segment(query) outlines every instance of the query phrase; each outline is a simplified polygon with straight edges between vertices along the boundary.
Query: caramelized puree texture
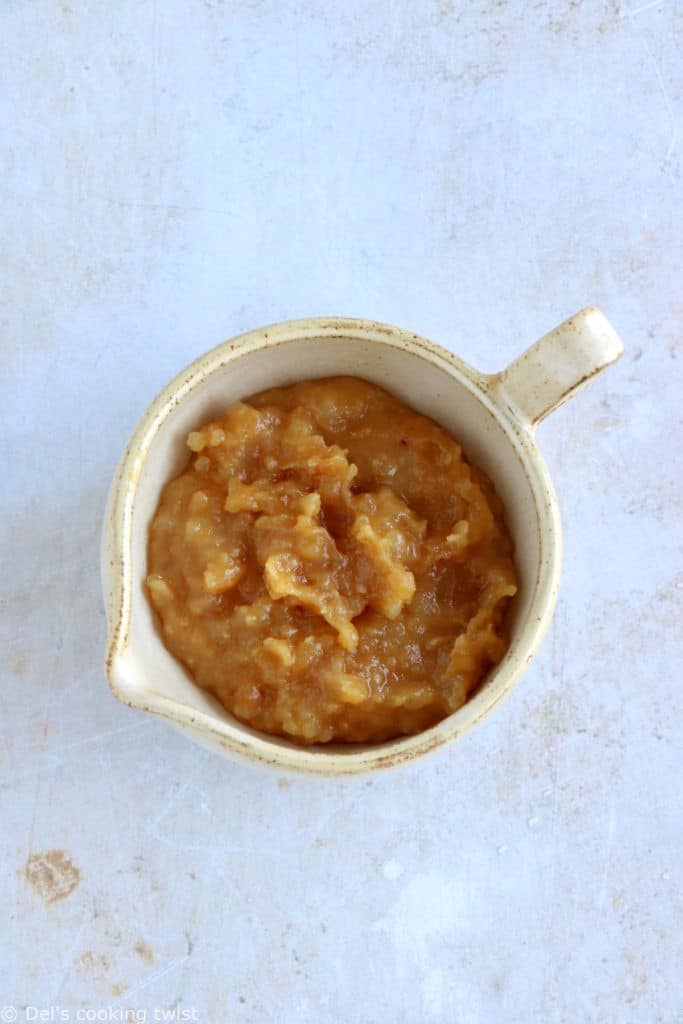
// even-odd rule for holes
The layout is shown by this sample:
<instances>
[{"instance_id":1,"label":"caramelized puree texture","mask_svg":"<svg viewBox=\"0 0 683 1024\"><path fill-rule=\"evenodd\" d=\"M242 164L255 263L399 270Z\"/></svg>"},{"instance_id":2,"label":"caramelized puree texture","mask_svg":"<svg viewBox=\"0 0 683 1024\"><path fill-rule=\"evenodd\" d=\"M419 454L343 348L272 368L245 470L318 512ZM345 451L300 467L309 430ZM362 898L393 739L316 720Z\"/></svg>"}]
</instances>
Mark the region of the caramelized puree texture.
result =
<instances>
[{"instance_id":1,"label":"caramelized puree texture","mask_svg":"<svg viewBox=\"0 0 683 1024\"><path fill-rule=\"evenodd\" d=\"M460 707L508 647L504 610L517 585L501 504L487 478L463 459L460 446L441 428L377 386L347 377L305 382L264 392L230 407L222 417L189 434L190 461L184 472L165 487L150 531L147 586L150 600L160 619L166 646L187 668L198 685L214 694L237 718L255 728L308 744L335 741L377 742L425 729Z\"/></svg>"}]
</instances>

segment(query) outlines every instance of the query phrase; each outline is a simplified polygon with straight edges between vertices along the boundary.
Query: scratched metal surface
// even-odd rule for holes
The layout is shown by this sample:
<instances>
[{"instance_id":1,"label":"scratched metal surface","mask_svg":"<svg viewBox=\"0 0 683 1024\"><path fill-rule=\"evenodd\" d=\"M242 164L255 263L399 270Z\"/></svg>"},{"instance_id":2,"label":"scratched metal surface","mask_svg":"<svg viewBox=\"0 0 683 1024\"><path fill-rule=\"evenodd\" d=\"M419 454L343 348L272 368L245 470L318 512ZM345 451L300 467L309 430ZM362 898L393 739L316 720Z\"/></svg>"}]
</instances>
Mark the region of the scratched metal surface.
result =
<instances>
[{"instance_id":1,"label":"scratched metal surface","mask_svg":"<svg viewBox=\"0 0 683 1024\"><path fill-rule=\"evenodd\" d=\"M0 14L1 185L2 580L0 1004L43 1008L166 1011L213 1022L399 1022L650 1024L683 1020L680 767L681 443L683 7L680 2L440 2L378 4L237 0L94 3L4 0ZM98 580L98 534L108 481L128 433L151 396L194 355L234 333L276 319L327 313L367 316L412 327L488 370L501 367L534 338L588 302L606 310L628 346L622 364L542 425L539 437L562 499L567 562L558 612L540 657L510 700L461 744L407 770L349 783L280 778L218 759L165 727L117 704L106 690L100 665L104 627Z\"/></svg>"}]
</instances>

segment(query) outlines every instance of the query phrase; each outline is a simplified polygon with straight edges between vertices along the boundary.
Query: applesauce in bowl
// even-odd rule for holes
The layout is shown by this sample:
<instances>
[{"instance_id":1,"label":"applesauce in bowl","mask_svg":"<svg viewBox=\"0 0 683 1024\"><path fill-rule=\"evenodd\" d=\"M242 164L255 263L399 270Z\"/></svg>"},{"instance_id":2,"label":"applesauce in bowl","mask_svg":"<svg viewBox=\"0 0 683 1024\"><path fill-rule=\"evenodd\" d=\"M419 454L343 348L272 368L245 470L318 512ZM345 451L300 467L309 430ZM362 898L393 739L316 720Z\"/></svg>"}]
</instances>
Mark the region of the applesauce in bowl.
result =
<instances>
[{"instance_id":1,"label":"applesauce in bowl","mask_svg":"<svg viewBox=\"0 0 683 1024\"><path fill-rule=\"evenodd\" d=\"M235 404L188 436L189 460L184 470L164 487L150 530L146 587L168 650L184 665L197 685L215 696L237 719L253 728L303 744L379 742L425 730L461 707L508 648L505 610L518 585L502 505L486 475L466 461L459 445L446 430L376 385L354 377L334 377L268 390Z\"/></svg>"}]
</instances>

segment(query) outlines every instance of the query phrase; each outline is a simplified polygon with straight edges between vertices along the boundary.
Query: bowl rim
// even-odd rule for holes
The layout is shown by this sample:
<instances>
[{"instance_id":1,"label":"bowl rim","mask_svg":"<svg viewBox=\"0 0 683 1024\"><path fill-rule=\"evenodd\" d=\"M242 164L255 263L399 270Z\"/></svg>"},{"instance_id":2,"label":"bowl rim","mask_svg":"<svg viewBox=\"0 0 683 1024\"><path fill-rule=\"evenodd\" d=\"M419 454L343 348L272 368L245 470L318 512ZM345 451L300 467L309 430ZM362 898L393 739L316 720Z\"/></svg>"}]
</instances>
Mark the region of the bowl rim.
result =
<instances>
[{"instance_id":1,"label":"bowl rim","mask_svg":"<svg viewBox=\"0 0 683 1024\"><path fill-rule=\"evenodd\" d=\"M331 776L353 775L409 762L466 734L505 698L531 664L548 627L557 598L562 557L562 541L559 508L550 476L534 439L533 430L505 400L504 393L492 387L498 376L480 373L450 351L409 330L370 320L344 317L316 317L285 321L248 331L218 345L193 360L168 383L147 407L130 437L117 468L110 491L102 536L102 579L107 616L105 675L114 695L128 705L166 719L201 742L220 746L226 753L281 770ZM266 347L300 341L335 337L373 342L405 350L431 363L467 389L500 425L519 458L536 507L540 556L529 615L521 627L526 634L525 645L495 668L491 679L464 706L423 732L377 745L351 749L337 745L302 747L218 719L159 694L139 694L119 681L117 670L129 648L134 576L132 561L132 527L136 493L152 444L175 408L206 379L235 360L248 357Z\"/></svg>"}]
</instances>

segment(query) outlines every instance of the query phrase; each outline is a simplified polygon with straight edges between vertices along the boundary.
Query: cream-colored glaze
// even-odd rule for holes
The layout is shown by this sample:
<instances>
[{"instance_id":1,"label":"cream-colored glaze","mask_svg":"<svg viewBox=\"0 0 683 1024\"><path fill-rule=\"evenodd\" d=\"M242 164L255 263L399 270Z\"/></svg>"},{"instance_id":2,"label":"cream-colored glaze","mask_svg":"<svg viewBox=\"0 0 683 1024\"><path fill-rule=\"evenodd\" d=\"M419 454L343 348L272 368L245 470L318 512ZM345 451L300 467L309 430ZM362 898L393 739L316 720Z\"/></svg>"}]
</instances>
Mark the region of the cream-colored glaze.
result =
<instances>
[{"instance_id":1,"label":"cream-colored glaze","mask_svg":"<svg viewBox=\"0 0 683 1024\"><path fill-rule=\"evenodd\" d=\"M210 747L273 767L331 775L349 775L408 761L459 737L484 718L514 686L534 658L551 618L557 596L561 563L560 515L553 487L532 434L537 422L620 356L623 346L600 311L589 307L543 337L499 375L483 375L447 351L409 331L364 320L321 318L286 322L247 333L206 353L177 376L150 405L128 443L112 485L103 532L102 575L108 622L106 673L114 694L130 706L162 716ZM467 458L489 474L506 506L508 523L514 539L520 590L512 605L512 642L506 655L468 704L429 730L377 746L324 746L304 749L276 737L262 735L237 722L215 699L194 685L187 673L165 648L144 592L148 530L163 484L181 469L187 457L185 435L241 397L272 387L304 379L348 374L372 380L444 426L462 443Z\"/></svg>"}]
</instances>

